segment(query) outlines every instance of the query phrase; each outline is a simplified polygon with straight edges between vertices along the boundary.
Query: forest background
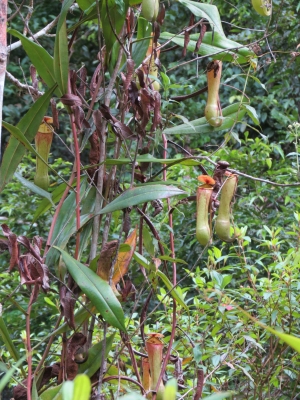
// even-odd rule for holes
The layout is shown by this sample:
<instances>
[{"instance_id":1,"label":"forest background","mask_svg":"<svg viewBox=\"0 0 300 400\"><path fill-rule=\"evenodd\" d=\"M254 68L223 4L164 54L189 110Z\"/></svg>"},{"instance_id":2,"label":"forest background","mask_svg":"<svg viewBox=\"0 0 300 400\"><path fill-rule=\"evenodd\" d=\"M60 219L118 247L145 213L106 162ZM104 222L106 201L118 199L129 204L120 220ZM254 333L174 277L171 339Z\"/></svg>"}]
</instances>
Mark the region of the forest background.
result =
<instances>
[{"instance_id":1,"label":"forest background","mask_svg":"<svg viewBox=\"0 0 300 400\"><path fill-rule=\"evenodd\" d=\"M7 46L21 39L21 44L9 49L3 106L2 159L0 182L1 197L0 216L3 232L0 238L1 314L0 318L1 368L0 392L5 388L16 399L144 398L179 399L298 399L300 390L299 353L300 289L299 133L300 90L299 75L299 1L273 0L271 16L259 15L247 1L196 3L188 0L161 2L158 22L148 22L140 16L140 2L80 0L76 3L65 1L8 2ZM238 176L237 191L231 205L232 242L221 241L215 233L216 216L210 211L212 240L204 247L196 239L196 194L200 175L214 176L217 161L229 162L228 169ZM207 97L207 65L213 58L224 61L219 94L222 108L239 105L231 119L224 114L225 127L211 127L203 120ZM46 171L41 166L42 184L37 181L36 161L41 155L34 138L45 115L54 117L54 134ZM155 90L156 76L151 74L143 89L133 71L144 61L152 32L162 48L159 54L152 45L152 57L156 62L160 91ZM155 372L144 362L151 356L151 341L160 348ZM33 35L45 54L25 40ZM85 396L76 392L79 386L85 389ZM204 4L215 8L198 7L194 4ZM35 35L47 26L48 30L41 35ZM151 383L145 378L150 369Z\"/></svg>"}]
</instances>

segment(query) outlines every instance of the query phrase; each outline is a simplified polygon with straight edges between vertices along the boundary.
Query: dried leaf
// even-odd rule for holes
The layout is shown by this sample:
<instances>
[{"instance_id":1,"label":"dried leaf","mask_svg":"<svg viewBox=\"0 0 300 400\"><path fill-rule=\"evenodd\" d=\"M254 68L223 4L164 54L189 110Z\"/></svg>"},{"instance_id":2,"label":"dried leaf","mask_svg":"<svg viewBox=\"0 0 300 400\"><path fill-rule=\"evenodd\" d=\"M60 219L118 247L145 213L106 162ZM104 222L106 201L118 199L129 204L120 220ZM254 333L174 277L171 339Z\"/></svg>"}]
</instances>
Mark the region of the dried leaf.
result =
<instances>
[{"instance_id":1,"label":"dried leaf","mask_svg":"<svg viewBox=\"0 0 300 400\"><path fill-rule=\"evenodd\" d=\"M127 90L132 79L133 74L134 70L134 60L130 59L128 59L127 62L127 71L126 78L124 86L124 90Z\"/></svg>"},{"instance_id":2,"label":"dried leaf","mask_svg":"<svg viewBox=\"0 0 300 400\"><path fill-rule=\"evenodd\" d=\"M158 91L154 91L153 95L154 97L154 109L153 122L151 127L151 131L154 132L157 128L157 127L161 125L161 115L160 111L161 107L161 97L159 92Z\"/></svg>"},{"instance_id":3,"label":"dried leaf","mask_svg":"<svg viewBox=\"0 0 300 400\"><path fill-rule=\"evenodd\" d=\"M128 237L124 243L130 245L131 249L127 252L119 252L116 263L114 268L114 272L112 280L115 285L119 282L124 275L128 272L128 268L133 256L133 254L135 250L137 239L137 231L135 228L133 231Z\"/></svg>"},{"instance_id":4,"label":"dried leaf","mask_svg":"<svg viewBox=\"0 0 300 400\"><path fill-rule=\"evenodd\" d=\"M201 45L202 41L207 29L207 25L204 23L203 22L200 26L200 34L198 40L197 40L194 52L196 53L198 52Z\"/></svg>"},{"instance_id":5,"label":"dried leaf","mask_svg":"<svg viewBox=\"0 0 300 400\"><path fill-rule=\"evenodd\" d=\"M83 66L80 70L79 75L80 80L80 84L78 90L78 91L84 99L86 90L86 85L87 69L84 67Z\"/></svg>"},{"instance_id":6,"label":"dried leaf","mask_svg":"<svg viewBox=\"0 0 300 400\"><path fill-rule=\"evenodd\" d=\"M162 25L164 21L165 15L165 5L163 4L162 3L156 20L159 25Z\"/></svg>"}]
</instances>

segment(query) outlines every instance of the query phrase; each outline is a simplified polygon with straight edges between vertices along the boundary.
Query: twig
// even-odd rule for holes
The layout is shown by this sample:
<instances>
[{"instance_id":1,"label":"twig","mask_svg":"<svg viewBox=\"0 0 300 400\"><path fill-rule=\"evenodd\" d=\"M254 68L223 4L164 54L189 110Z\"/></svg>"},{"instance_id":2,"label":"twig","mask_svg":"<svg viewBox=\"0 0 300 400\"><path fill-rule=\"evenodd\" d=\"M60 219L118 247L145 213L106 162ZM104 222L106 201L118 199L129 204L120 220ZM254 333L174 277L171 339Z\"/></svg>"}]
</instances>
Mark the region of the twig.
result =
<instances>
[{"instance_id":1,"label":"twig","mask_svg":"<svg viewBox=\"0 0 300 400\"><path fill-rule=\"evenodd\" d=\"M41 30L33 35L34 36L27 38L32 41L44 35L54 27L57 23L59 19L60 15L59 14L56 18L45 27ZM23 45L22 44L21 41L18 41L8 46L7 47L7 51L8 53ZM4 1L1 1L1 6L3 2Z\"/></svg>"},{"instance_id":2,"label":"twig","mask_svg":"<svg viewBox=\"0 0 300 400\"><path fill-rule=\"evenodd\" d=\"M37 98L43 95L44 93L27 84L24 84L20 82L20 81L7 71L6 72L6 76L8 79L10 81L17 87L21 90L24 91L28 92L35 98Z\"/></svg>"}]
</instances>

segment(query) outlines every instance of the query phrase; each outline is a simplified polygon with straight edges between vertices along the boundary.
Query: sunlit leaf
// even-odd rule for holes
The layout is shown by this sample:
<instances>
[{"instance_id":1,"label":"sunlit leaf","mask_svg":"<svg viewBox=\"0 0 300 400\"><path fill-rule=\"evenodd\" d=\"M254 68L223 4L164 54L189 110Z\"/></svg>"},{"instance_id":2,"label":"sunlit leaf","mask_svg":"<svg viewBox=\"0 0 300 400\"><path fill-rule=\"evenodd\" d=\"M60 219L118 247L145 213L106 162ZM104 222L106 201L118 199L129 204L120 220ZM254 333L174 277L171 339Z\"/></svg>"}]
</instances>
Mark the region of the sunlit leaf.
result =
<instances>
[{"instance_id":1,"label":"sunlit leaf","mask_svg":"<svg viewBox=\"0 0 300 400\"><path fill-rule=\"evenodd\" d=\"M91 382L88 376L83 374L80 374L75 377L74 381L74 385L73 394L72 400L88 400L90 399L91 389Z\"/></svg>"}]
</instances>

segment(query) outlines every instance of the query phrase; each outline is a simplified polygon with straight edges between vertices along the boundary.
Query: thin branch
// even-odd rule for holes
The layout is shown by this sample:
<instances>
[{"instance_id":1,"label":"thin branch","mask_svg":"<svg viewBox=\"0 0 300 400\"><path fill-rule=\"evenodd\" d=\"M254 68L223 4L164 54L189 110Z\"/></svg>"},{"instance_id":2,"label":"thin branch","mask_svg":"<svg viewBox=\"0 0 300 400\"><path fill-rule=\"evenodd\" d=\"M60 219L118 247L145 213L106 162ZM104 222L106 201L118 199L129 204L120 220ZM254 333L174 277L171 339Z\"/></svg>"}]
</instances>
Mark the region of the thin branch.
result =
<instances>
[{"instance_id":1,"label":"thin branch","mask_svg":"<svg viewBox=\"0 0 300 400\"><path fill-rule=\"evenodd\" d=\"M29 94L33 96L35 98L37 98L43 95L44 93L34 88L33 86L26 84L21 83L21 82L10 73L7 70L6 72L6 76L8 79L10 81L17 87L21 90L24 91L29 92Z\"/></svg>"},{"instance_id":2,"label":"thin branch","mask_svg":"<svg viewBox=\"0 0 300 400\"><path fill-rule=\"evenodd\" d=\"M56 18L45 27L41 30L33 35L32 37L28 37L29 40L33 41L33 40L45 35L47 33L56 25L59 19L60 15L59 14ZM22 46L21 40L16 42L8 46L7 47L7 51L8 53L17 48Z\"/></svg>"}]
</instances>

